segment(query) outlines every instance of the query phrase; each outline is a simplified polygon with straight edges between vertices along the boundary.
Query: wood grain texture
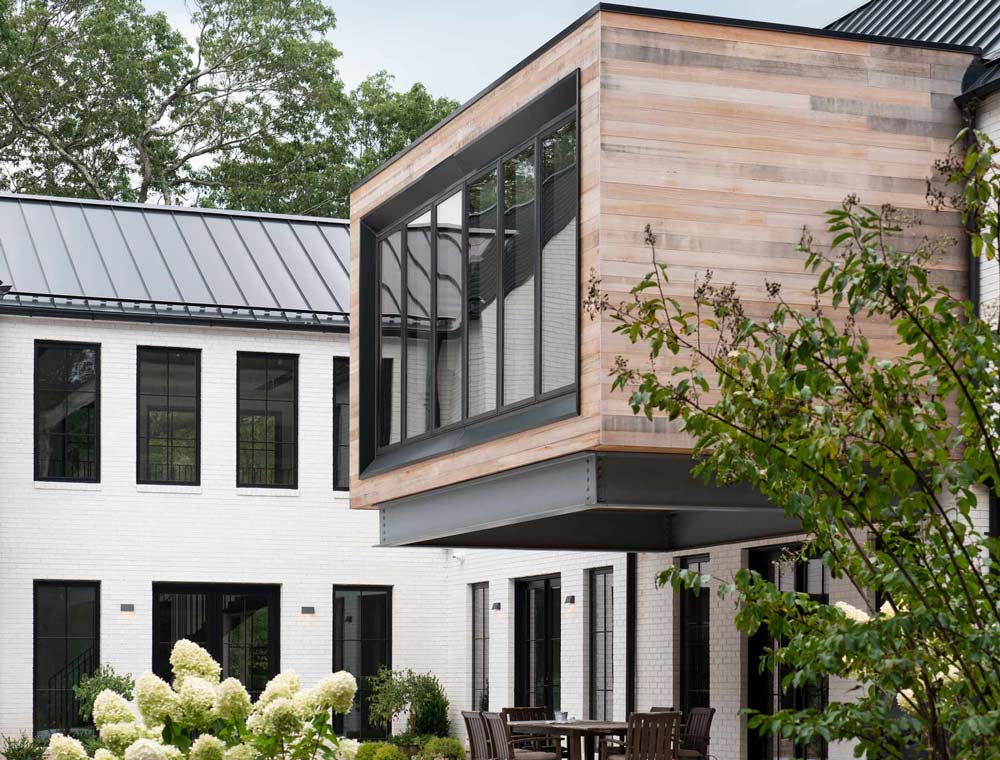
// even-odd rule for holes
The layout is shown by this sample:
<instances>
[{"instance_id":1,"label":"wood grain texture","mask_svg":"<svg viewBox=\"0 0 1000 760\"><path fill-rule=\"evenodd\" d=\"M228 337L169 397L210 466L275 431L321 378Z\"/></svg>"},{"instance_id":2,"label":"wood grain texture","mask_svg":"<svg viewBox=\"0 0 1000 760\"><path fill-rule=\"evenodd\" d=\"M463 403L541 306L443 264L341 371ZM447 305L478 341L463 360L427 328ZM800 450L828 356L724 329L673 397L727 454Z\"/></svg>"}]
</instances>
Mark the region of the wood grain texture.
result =
<instances>
[{"instance_id":1,"label":"wood grain texture","mask_svg":"<svg viewBox=\"0 0 1000 760\"><path fill-rule=\"evenodd\" d=\"M814 279L802 271L802 257L793 250L805 225L822 234L825 211L854 191L868 204L890 203L915 211L930 236L961 235L957 216L928 212L923 196L932 161L944 154L960 124L953 100L971 56L967 54L605 12L599 13L352 194L351 315L356 324L360 218L575 69L581 69L580 214L581 268L584 290L589 271L596 270L612 297L624 294L651 266L641 231L648 222L658 235L660 255L670 264L672 294L689 299L696 279L711 267L717 281L738 283L749 312L764 315L769 309L765 281L781 280L786 299L808 306ZM373 508L380 502L582 450L688 451L691 443L674 422L633 417L624 394L612 392L608 374L618 354L642 361L643 352L613 333L610 322L584 316L581 323L581 416L363 480L357 478L357 407L351 407L351 500L353 508ZM960 245L945 254L933 276L959 291L966 287L967 267ZM875 347L888 355L898 350L889 324L865 325ZM351 399L357 399L357 334L351 331Z\"/></svg>"}]
</instances>

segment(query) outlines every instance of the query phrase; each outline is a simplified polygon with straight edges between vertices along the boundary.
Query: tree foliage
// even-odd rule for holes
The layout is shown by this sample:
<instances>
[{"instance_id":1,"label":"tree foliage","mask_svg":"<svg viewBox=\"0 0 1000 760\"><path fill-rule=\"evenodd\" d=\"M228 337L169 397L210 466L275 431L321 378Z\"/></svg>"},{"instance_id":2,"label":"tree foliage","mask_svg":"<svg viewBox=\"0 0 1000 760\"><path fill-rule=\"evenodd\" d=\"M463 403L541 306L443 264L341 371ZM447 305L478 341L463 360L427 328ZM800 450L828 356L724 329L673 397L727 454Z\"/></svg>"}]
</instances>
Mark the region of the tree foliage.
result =
<instances>
[{"instance_id":1,"label":"tree foliage","mask_svg":"<svg viewBox=\"0 0 1000 760\"><path fill-rule=\"evenodd\" d=\"M21 192L143 201L214 203L259 210L344 214L349 184L455 107L451 100L432 98L420 84L403 94L393 91L389 74L378 73L347 94L337 71L338 50L327 39L336 17L322 0L191 0L189 39L160 13L146 13L141 0L0 0L0 187Z\"/></svg>"},{"instance_id":2,"label":"tree foliage","mask_svg":"<svg viewBox=\"0 0 1000 760\"><path fill-rule=\"evenodd\" d=\"M858 681L850 699L815 708L752 715L750 725L797 742L855 740L857 754L898 759L906 747L920 746L932 758L1000 758L1000 592L995 557L999 548L972 520L987 490L1000 481L1000 341L993 327L975 316L973 306L934 280L932 262L957 242L921 239L911 228L915 221L893 207L868 208L851 196L828 214L829 242L819 243L805 230L799 249L816 280L812 309L799 309L785 300L780 283L766 284L773 305L763 319L750 316L735 285L716 285L710 271L700 278L690 300L672 297L666 266L656 259L656 236L646 227L654 269L632 289L630 298L614 304L593 278L588 310L609 315L619 333L649 349L649 366L639 367L620 357L613 372L613 387L628 391L633 412L679 419L694 441L697 472L720 483L749 482L801 524L808 537L798 556L821 558L832 576L850 582L868 609L829 605L802 593L784 591L748 568L712 583L737 603L736 626L749 635L765 626L780 646L766 650L761 666L780 671L783 689L822 684L833 675ZM931 183L929 194L936 206L958 208L969 223L975 253L995 256L996 218L987 208L998 196L994 148L982 134L969 133L969 146L937 166L952 184ZM696 590L710 580L691 571L667 569L660 582ZM900 350L891 356L880 355L867 329L893 328Z\"/></svg>"}]
</instances>

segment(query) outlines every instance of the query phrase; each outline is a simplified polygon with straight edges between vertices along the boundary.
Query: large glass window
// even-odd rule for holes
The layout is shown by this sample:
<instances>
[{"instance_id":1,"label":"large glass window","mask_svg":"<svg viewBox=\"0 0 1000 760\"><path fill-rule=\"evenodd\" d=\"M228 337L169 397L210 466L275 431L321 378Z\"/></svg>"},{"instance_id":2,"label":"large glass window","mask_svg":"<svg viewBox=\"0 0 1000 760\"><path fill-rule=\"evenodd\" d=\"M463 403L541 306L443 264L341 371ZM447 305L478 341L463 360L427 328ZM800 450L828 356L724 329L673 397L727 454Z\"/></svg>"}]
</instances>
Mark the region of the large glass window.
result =
<instances>
[{"instance_id":1,"label":"large glass window","mask_svg":"<svg viewBox=\"0 0 1000 760\"><path fill-rule=\"evenodd\" d=\"M333 357L333 489L338 490L347 490L349 486L349 363L348 357Z\"/></svg>"},{"instance_id":2,"label":"large glass window","mask_svg":"<svg viewBox=\"0 0 1000 760\"><path fill-rule=\"evenodd\" d=\"M376 237L380 318L375 448L382 448L469 420L479 422L530 402L550 402L547 419L558 419L572 412L566 403L576 382L578 289L577 232L578 190L576 120L569 115L436 197Z\"/></svg>"},{"instance_id":3,"label":"large glass window","mask_svg":"<svg viewBox=\"0 0 1000 760\"><path fill-rule=\"evenodd\" d=\"M503 163L503 256L502 277L503 299L503 404L507 406L535 395L535 271L538 245L535 220L535 146L533 144Z\"/></svg>"},{"instance_id":4,"label":"large glass window","mask_svg":"<svg viewBox=\"0 0 1000 760\"><path fill-rule=\"evenodd\" d=\"M200 350L140 346L138 350L137 447L137 481L147 483L194 484L199 483L199 394Z\"/></svg>"},{"instance_id":5,"label":"large glass window","mask_svg":"<svg viewBox=\"0 0 1000 760\"><path fill-rule=\"evenodd\" d=\"M489 710L489 583L480 583L471 585L472 607L471 611L472 617L471 637L472 651L472 710Z\"/></svg>"},{"instance_id":6,"label":"large glass window","mask_svg":"<svg viewBox=\"0 0 1000 760\"><path fill-rule=\"evenodd\" d=\"M515 699L517 705L546 707L549 716L561 707L561 579L557 576L520 581L515 586Z\"/></svg>"},{"instance_id":7,"label":"large glass window","mask_svg":"<svg viewBox=\"0 0 1000 760\"><path fill-rule=\"evenodd\" d=\"M84 676L92 674L99 664L99 585L95 582L36 581L34 588L34 729L36 733L67 732L85 727L73 689Z\"/></svg>"},{"instance_id":8,"label":"large glass window","mask_svg":"<svg viewBox=\"0 0 1000 760\"><path fill-rule=\"evenodd\" d=\"M153 614L153 671L168 682L172 677L169 659L174 644L183 637L204 647L222 666L222 678L235 677L245 685L255 699L279 669L279 591L276 585L245 585L233 586L202 584L185 585L160 583L153 586L154 607Z\"/></svg>"},{"instance_id":9,"label":"large glass window","mask_svg":"<svg viewBox=\"0 0 1000 760\"><path fill-rule=\"evenodd\" d=\"M100 481L99 465L99 373L100 349L98 345L36 341L35 348L34 403L35 421L35 480Z\"/></svg>"},{"instance_id":10,"label":"large glass window","mask_svg":"<svg viewBox=\"0 0 1000 760\"><path fill-rule=\"evenodd\" d=\"M384 728L372 725L369 719L368 699L371 693L370 680L382 667L391 667L391 639L392 595L389 587L335 587L333 593L333 671L346 670L356 677L358 687L354 707L346 716L338 716L337 729L340 734L353 738L381 738L387 734Z\"/></svg>"},{"instance_id":11,"label":"large glass window","mask_svg":"<svg viewBox=\"0 0 1000 760\"><path fill-rule=\"evenodd\" d=\"M681 709L686 714L692 707L710 707L710 620L709 607L710 595L707 588L697 591L685 590L680 593L679 604L680 640L679 652ZM681 567L704 575L709 573L709 556L703 555L681 559Z\"/></svg>"},{"instance_id":12,"label":"large glass window","mask_svg":"<svg viewBox=\"0 0 1000 760\"><path fill-rule=\"evenodd\" d=\"M612 567L591 570L589 574L590 607L589 612L590 678L590 718L594 720L612 720L614 705L614 659L613 655L614 621L613 599L614 579Z\"/></svg>"},{"instance_id":13,"label":"large glass window","mask_svg":"<svg viewBox=\"0 0 1000 760\"><path fill-rule=\"evenodd\" d=\"M238 454L237 485L294 488L297 484L297 373L298 357L294 355L239 352L237 358L238 402Z\"/></svg>"}]
</instances>

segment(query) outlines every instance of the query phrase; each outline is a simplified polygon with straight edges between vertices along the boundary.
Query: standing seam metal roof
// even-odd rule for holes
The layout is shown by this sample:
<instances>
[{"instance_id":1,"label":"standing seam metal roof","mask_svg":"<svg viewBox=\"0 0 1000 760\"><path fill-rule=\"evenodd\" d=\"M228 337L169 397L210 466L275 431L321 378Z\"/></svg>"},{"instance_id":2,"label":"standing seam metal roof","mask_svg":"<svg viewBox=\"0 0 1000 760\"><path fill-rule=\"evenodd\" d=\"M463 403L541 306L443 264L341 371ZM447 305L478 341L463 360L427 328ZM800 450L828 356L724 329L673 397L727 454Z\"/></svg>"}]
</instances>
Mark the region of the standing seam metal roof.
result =
<instances>
[{"instance_id":1,"label":"standing seam metal roof","mask_svg":"<svg viewBox=\"0 0 1000 760\"><path fill-rule=\"evenodd\" d=\"M11 312L56 312L74 316L237 322L262 325L345 329L349 304L349 224L345 220L21 195L0 193L0 280L12 285L12 292L0 301L0 311Z\"/></svg>"}]
</instances>

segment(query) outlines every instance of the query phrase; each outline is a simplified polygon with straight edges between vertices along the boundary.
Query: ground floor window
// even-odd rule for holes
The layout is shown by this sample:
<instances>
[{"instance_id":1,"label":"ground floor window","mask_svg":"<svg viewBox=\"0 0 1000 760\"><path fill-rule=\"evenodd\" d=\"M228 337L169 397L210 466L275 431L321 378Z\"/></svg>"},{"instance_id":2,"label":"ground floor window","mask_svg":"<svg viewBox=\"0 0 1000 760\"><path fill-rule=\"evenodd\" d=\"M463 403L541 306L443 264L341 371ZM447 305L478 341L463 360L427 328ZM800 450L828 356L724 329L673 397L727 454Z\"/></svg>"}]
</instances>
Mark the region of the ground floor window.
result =
<instances>
[{"instance_id":1,"label":"ground floor window","mask_svg":"<svg viewBox=\"0 0 1000 760\"><path fill-rule=\"evenodd\" d=\"M471 586L472 606L472 624L471 628L472 646L472 710L489 710L489 583L478 583Z\"/></svg>"},{"instance_id":2,"label":"ground floor window","mask_svg":"<svg viewBox=\"0 0 1000 760\"><path fill-rule=\"evenodd\" d=\"M680 677L680 706L685 715L693 707L710 707L710 636L709 589L701 589L699 593L689 590L682 591L679 600L679 655ZM681 567L704 575L709 573L709 556L702 555L681 559Z\"/></svg>"},{"instance_id":3,"label":"ground floor window","mask_svg":"<svg viewBox=\"0 0 1000 760\"><path fill-rule=\"evenodd\" d=\"M336 586L333 592L333 671L346 670L355 676L359 684L354 707L346 716L338 716L336 728L339 734L352 738L381 738L388 732L382 727L372 725L369 719L368 701L370 694L369 679L383 667L391 667L392 590L388 587L358 586L354 587Z\"/></svg>"},{"instance_id":4,"label":"ground floor window","mask_svg":"<svg viewBox=\"0 0 1000 760\"><path fill-rule=\"evenodd\" d=\"M590 718L596 720L613 720L614 690L613 643L614 632L613 589L613 568L592 569L589 573L590 603L589 607L590 685Z\"/></svg>"},{"instance_id":5,"label":"ground floor window","mask_svg":"<svg viewBox=\"0 0 1000 760\"><path fill-rule=\"evenodd\" d=\"M153 586L153 669L156 674L169 681L172 677L169 659L173 645L180 639L188 639L204 647L222 666L222 678L235 677L244 684L255 699L279 669L279 587L275 585L237 585L160 583Z\"/></svg>"},{"instance_id":6,"label":"ground floor window","mask_svg":"<svg viewBox=\"0 0 1000 760\"><path fill-rule=\"evenodd\" d=\"M34 729L36 733L66 732L86 726L79 713L79 706L72 689L84 676L92 674L99 664L99 583L87 581L36 581L34 587Z\"/></svg>"},{"instance_id":7,"label":"ground floor window","mask_svg":"<svg viewBox=\"0 0 1000 760\"><path fill-rule=\"evenodd\" d=\"M561 693L561 581L559 576L518 581L515 587L515 699L518 706L545 707L549 713L560 709Z\"/></svg>"}]
</instances>

